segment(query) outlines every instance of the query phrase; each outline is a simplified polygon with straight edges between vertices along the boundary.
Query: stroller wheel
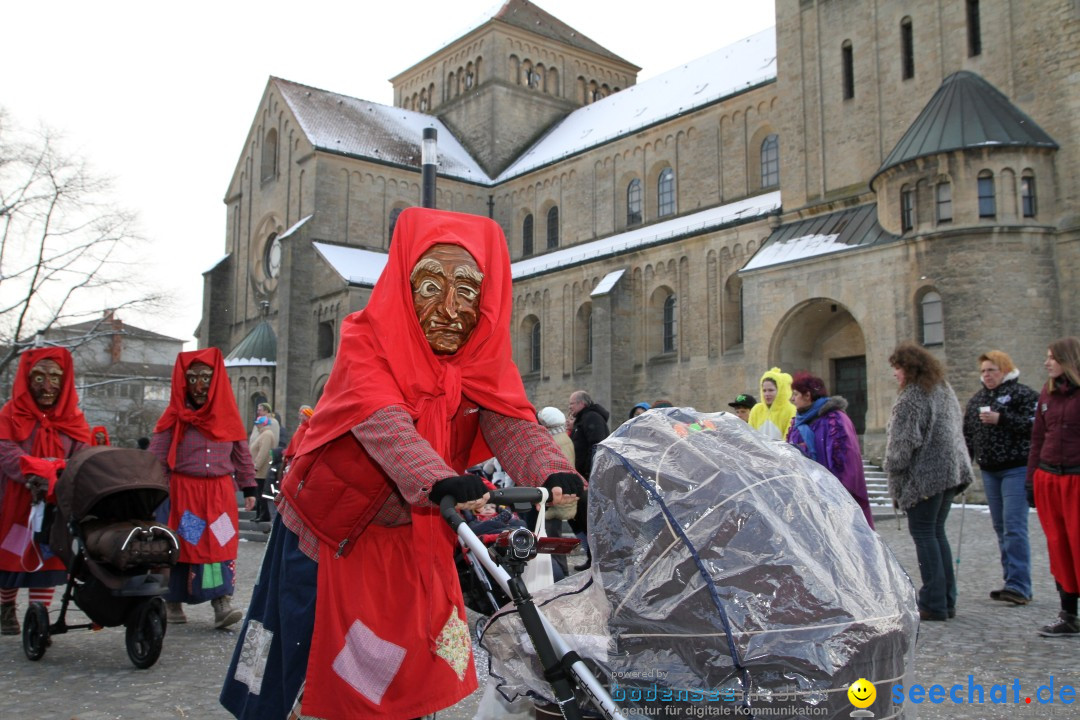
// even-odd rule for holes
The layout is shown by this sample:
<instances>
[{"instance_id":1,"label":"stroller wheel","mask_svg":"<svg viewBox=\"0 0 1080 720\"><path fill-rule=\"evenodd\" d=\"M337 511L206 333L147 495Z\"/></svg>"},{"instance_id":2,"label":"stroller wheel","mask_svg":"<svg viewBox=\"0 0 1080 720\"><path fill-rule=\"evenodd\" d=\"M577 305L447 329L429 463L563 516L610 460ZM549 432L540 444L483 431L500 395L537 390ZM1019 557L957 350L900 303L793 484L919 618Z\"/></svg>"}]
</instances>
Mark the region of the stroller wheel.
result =
<instances>
[{"instance_id":1,"label":"stroller wheel","mask_svg":"<svg viewBox=\"0 0 1080 720\"><path fill-rule=\"evenodd\" d=\"M43 657L50 643L50 629L48 611L42 603L31 602L25 615L22 632L23 650L30 661L38 661Z\"/></svg>"},{"instance_id":2,"label":"stroller wheel","mask_svg":"<svg viewBox=\"0 0 1080 720\"><path fill-rule=\"evenodd\" d=\"M167 625L164 601L159 597L155 597L138 606L128 619L126 625L126 645L129 658L138 669L150 668L159 658Z\"/></svg>"}]
</instances>

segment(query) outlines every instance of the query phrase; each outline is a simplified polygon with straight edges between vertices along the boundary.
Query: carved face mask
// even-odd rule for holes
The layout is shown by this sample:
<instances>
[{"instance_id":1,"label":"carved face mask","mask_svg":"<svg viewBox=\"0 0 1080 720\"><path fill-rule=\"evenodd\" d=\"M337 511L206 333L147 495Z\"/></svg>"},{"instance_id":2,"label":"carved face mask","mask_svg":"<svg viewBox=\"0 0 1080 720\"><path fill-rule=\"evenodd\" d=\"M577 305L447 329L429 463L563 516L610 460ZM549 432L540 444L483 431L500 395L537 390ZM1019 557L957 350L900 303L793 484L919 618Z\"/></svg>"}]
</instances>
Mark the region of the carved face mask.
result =
<instances>
[{"instance_id":1,"label":"carved face mask","mask_svg":"<svg viewBox=\"0 0 1080 720\"><path fill-rule=\"evenodd\" d=\"M41 409L46 409L52 407L58 399L62 385L64 373L59 364L53 360L43 359L32 366L29 373L29 389L32 397Z\"/></svg>"},{"instance_id":2,"label":"carved face mask","mask_svg":"<svg viewBox=\"0 0 1080 720\"><path fill-rule=\"evenodd\" d=\"M213 376L213 368L203 363L195 362L185 372L188 396L195 407L202 407L207 400L210 386Z\"/></svg>"},{"instance_id":3,"label":"carved face mask","mask_svg":"<svg viewBox=\"0 0 1080 720\"><path fill-rule=\"evenodd\" d=\"M483 276L472 256L458 245L437 244L424 253L414 267L410 277L415 311L422 331L435 354L453 354L463 347L477 325Z\"/></svg>"}]
</instances>

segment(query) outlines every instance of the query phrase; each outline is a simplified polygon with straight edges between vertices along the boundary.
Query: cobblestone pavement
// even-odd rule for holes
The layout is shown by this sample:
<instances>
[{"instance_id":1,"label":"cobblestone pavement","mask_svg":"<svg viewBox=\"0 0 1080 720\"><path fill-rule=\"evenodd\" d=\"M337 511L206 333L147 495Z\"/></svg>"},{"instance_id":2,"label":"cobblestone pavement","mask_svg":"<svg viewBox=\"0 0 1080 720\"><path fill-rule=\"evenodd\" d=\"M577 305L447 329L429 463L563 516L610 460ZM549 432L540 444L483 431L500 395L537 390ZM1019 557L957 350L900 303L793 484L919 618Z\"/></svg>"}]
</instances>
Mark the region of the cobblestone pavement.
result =
<instances>
[{"instance_id":1,"label":"cobblestone pavement","mask_svg":"<svg viewBox=\"0 0 1080 720\"><path fill-rule=\"evenodd\" d=\"M914 680L925 686L962 684L966 689L969 675L989 693L991 685L1021 683L1021 699L1033 697L1032 705L957 705L950 703L910 706L921 719L1080 718L1078 706L1040 705L1033 700L1036 689L1053 681L1057 692L1065 685L1080 685L1077 657L1080 639L1048 640L1035 635L1036 628L1054 618L1059 604L1049 571L1044 538L1034 513L1030 517L1035 599L1029 606L1017 607L989 600L988 592L1001 586L996 543L986 508L970 507L964 513L958 505L950 515L948 534L960 558L958 618L946 623L924 623L919 637ZM30 662L23 654L20 637L0 637L0 720L54 718L79 720L195 718L199 720L230 717L217 705L218 690L236 638L236 631L214 631L209 603L188 609L189 624L169 626L161 659L150 670L136 670L126 655L123 628L74 632L56 637L41 662ZM917 577L914 548L906 529L891 518L878 521L878 531L910 573ZM243 542L239 549L237 604L246 606L264 546L260 543ZM439 715L439 720L472 720L480 692ZM20 610L25 610L25 596L19 595ZM963 522L963 544L958 543Z\"/></svg>"}]
</instances>

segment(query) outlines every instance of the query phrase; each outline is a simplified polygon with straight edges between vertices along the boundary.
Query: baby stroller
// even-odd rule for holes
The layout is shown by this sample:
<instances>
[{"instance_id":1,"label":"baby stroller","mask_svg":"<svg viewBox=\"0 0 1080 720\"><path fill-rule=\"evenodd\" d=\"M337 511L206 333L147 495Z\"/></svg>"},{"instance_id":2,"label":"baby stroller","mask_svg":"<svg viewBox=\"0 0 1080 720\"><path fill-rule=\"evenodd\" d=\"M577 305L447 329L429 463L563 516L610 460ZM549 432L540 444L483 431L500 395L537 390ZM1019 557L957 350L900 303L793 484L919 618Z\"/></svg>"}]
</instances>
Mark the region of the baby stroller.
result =
<instances>
[{"instance_id":1,"label":"baby stroller","mask_svg":"<svg viewBox=\"0 0 1080 720\"><path fill-rule=\"evenodd\" d=\"M590 542L594 560L590 573L580 573L534 594L551 623L567 628L566 640L583 658L597 665L614 701L630 715L668 719L732 714L750 718L843 718L854 716L847 689L860 678L877 686L877 700L866 712L882 720L902 715L887 691L894 683L906 683L913 663L918 617L911 581L883 542L868 526L859 507L836 478L788 444L768 441L730 413L699 413L687 407L648 412L625 423L599 445L594 456L589 491ZM492 681L507 702L523 696L551 701L544 665L522 640L521 619L504 609L488 622L480 645L490 652Z\"/></svg>"},{"instance_id":2,"label":"baby stroller","mask_svg":"<svg viewBox=\"0 0 1080 720\"><path fill-rule=\"evenodd\" d=\"M57 621L50 624L48 611L42 603L31 603L25 615L22 638L24 652L31 661L41 660L51 642L51 637L75 629L126 626L126 648L132 663L141 670L152 666L159 658L166 629L166 612L161 596L168 588L169 568L179 559L179 545L174 533L154 520L154 511L168 496L168 483L155 456L143 450L98 446L82 450L70 458L55 487L56 503L47 532L50 547L61 559L69 573ZM91 619L87 624L67 625L66 614L71 601Z\"/></svg>"}]
</instances>

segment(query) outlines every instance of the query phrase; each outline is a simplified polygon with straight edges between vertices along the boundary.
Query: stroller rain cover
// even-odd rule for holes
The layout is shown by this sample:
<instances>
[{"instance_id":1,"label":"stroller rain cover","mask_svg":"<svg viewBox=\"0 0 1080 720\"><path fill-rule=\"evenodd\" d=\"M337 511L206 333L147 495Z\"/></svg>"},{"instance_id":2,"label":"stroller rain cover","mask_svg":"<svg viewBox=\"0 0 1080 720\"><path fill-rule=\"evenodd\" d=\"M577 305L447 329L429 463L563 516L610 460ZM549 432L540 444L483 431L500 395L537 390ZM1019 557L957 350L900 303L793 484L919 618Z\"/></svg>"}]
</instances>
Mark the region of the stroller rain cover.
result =
<instances>
[{"instance_id":1,"label":"stroller rain cover","mask_svg":"<svg viewBox=\"0 0 1080 720\"><path fill-rule=\"evenodd\" d=\"M589 488L589 540L593 556L592 572L577 574L533 595L547 617L576 651L593 664L615 701L628 714L651 717L848 718L855 709L846 695L850 685L862 677L876 686L877 700L868 709L877 719L901 717L901 708L892 705L890 689L912 668L918 617L913 584L886 545L867 524L860 508L832 474L788 444L767 440L730 413L703 414L686 407L651 411L626 422L596 448ZM516 614L510 606L495 616L484 631L483 646L491 653L491 674L505 699L526 695L550 701L551 693Z\"/></svg>"}]
</instances>

